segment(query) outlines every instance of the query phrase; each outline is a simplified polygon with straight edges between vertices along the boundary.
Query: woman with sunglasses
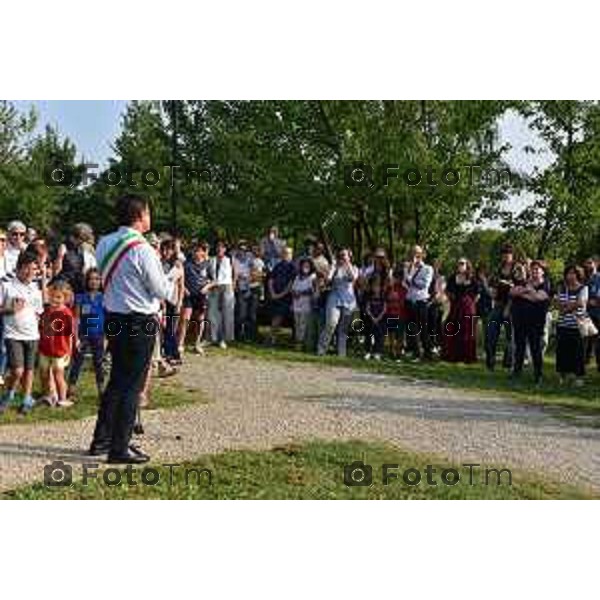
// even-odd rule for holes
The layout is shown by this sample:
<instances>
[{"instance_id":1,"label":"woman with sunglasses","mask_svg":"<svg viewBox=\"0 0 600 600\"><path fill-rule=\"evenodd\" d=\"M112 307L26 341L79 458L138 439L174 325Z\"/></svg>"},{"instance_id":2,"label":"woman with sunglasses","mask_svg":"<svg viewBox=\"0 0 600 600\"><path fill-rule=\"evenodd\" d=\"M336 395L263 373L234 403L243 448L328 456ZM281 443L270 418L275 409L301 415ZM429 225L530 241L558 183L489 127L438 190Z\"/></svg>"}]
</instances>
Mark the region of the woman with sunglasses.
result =
<instances>
[{"instance_id":1,"label":"woman with sunglasses","mask_svg":"<svg viewBox=\"0 0 600 600\"><path fill-rule=\"evenodd\" d=\"M475 318L477 311L477 301L479 293L479 286L473 271L471 263L466 258L462 258L457 261L454 274L449 278L446 289L446 293L450 300L450 311L443 329L444 357L451 362L474 363L477 359L477 325Z\"/></svg>"},{"instance_id":2,"label":"woman with sunglasses","mask_svg":"<svg viewBox=\"0 0 600 600\"><path fill-rule=\"evenodd\" d=\"M26 225L20 221L16 220L9 223L8 228L8 235L7 244L5 252L5 262L6 274L11 277L15 274L17 262L20 254L26 247Z\"/></svg>"}]
</instances>

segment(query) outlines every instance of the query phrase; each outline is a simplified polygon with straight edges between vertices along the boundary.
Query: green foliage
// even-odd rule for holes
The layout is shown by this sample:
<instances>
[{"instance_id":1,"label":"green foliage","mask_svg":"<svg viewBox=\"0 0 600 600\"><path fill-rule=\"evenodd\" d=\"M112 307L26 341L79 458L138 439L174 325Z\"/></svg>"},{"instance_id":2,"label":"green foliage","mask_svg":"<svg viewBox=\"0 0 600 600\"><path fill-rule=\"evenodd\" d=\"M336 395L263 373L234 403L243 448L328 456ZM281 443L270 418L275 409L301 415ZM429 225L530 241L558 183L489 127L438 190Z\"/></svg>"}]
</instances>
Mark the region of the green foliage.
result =
<instances>
[{"instance_id":1,"label":"green foliage","mask_svg":"<svg viewBox=\"0 0 600 600\"><path fill-rule=\"evenodd\" d=\"M31 140L35 115L20 115L10 103L0 102L0 220L21 217L40 229L61 231L75 221L88 221L101 233L114 226L114 201L121 193L134 191L146 195L153 204L154 230L176 229L187 237L260 238L268 225L278 224L283 236L298 247L306 233L323 233L333 245L350 245L358 258L373 246L384 245L395 258L403 257L414 242L424 244L432 255L449 262L464 254L475 263L491 264L502 242L509 239L523 256L553 258L596 254L600 237L600 107L594 102L416 101L191 101L135 101L127 106L108 170L90 185L82 185L83 167L77 161L74 145L51 129ZM497 131L499 119L508 110L519 110L555 156L550 167L527 178L512 172L509 177L478 177L484 169L509 172L504 157L508 148L499 143ZM71 188L47 188L41 177L45 163L58 160L70 166L77 176ZM373 167L374 187L347 186L346 168L359 160ZM534 203L514 217L505 211L505 200L521 189L533 193ZM504 233L470 228L488 219L503 220ZM447 169L459 170L460 182L444 186L440 175ZM422 179L421 185L408 185L403 178L409 169L419 169ZM141 170L156 169L160 179L155 185L144 185ZM117 184L107 177L111 171L130 175ZM391 176L385 186L384 166L394 164ZM428 172L438 185L428 185Z\"/></svg>"},{"instance_id":2,"label":"green foliage","mask_svg":"<svg viewBox=\"0 0 600 600\"><path fill-rule=\"evenodd\" d=\"M535 172L526 186L534 195L535 201L514 219L509 219L507 224L517 235L528 238L531 256L550 258L565 257L571 259L580 258L583 250L593 245L598 239L600 227L600 107L597 102L581 101L540 101L524 105L523 112L530 120L531 127L538 133L553 155L553 162L546 170Z\"/></svg>"}]
</instances>

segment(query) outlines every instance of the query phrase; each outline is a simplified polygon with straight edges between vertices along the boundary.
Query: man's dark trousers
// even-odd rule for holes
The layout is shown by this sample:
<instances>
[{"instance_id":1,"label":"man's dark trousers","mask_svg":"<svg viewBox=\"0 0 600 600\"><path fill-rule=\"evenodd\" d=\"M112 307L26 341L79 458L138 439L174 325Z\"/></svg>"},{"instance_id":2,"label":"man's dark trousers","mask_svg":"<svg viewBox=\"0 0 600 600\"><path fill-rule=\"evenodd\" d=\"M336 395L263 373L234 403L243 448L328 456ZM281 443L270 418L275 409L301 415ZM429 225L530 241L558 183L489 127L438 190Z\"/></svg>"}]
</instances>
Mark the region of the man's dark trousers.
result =
<instances>
[{"instance_id":1,"label":"man's dark trousers","mask_svg":"<svg viewBox=\"0 0 600 600\"><path fill-rule=\"evenodd\" d=\"M411 315L411 319L407 328L407 336L409 349L413 351L416 357L420 358L423 354L426 359L432 358L432 340L429 329L429 302L423 301L413 301L408 303ZM420 347L422 345L422 352Z\"/></svg>"},{"instance_id":2,"label":"man's dark trousers","mask_svg":"<svg viewBox=\"0 0 600 600\"><path fill-rule=\"evenodd\" d=\"M109 457L121 457L127 455L135 421L138 398L143 389L147 373L150 366L159 323L153 315L108 313L105 322L106 335L111 356L111 369L109 381L101 399L92 447L110 446Z\"/></svg>"}]
</instances>

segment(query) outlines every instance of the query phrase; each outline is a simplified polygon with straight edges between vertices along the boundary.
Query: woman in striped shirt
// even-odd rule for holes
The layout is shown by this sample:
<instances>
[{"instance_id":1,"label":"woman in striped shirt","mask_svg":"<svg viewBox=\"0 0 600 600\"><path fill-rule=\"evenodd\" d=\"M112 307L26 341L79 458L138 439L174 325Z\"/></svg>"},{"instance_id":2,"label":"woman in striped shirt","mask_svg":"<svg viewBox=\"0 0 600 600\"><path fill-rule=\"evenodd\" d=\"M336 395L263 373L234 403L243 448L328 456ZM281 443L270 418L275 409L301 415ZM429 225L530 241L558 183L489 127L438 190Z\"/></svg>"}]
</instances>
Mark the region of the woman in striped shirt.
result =
<instances>
[{"instance_id":1,"label":"woman in striped shirt","mask_svg":"<svg viewBox=\"0 0 600 600\"><path fill-rule=\"evenodd\" d=\"M579 319L586 317L586 307L588 299L588 290L584 283L584 276L583 271L580 267L572 265L566 267L564 273L564 282L556 297L559 313L557 328L556 369L563 384L567 375L575 375L575 385L579 386L583 385L583 378L585 374L584 341L580 333L578 325Z\"/></svg>"}]
</instances>

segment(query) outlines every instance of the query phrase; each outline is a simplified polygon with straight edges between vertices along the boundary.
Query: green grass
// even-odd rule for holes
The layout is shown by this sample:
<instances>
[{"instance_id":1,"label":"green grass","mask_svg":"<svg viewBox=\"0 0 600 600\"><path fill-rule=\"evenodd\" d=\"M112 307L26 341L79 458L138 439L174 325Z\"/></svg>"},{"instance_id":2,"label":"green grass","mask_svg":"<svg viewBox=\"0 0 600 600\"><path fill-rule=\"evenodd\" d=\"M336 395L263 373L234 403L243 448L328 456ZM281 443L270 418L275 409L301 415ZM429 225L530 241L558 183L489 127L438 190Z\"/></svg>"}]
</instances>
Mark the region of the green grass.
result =
<instances>
[{"instance_id":1,"label":"green grass","mask_svg":"<svg viewBox=\"0 0 600 600\"><path fill-rule=\"evenodd\" d=\"M25 416L19 414L16 406L8 409L0 418L0 426L7 424L29 424L39 422L59 421L80 419L95 415L98 408L98 396L92 371L86 371L81 375L78 385L78 393L77 400L74 406L69 408L52 408L40 405L36 406L31 413ZM149 409L169 408L196 402L203 402L207 401L198 390L186 388L179 383L176 378L158 379L154 378L152 382L151 395L152 401ZM34 396L40 396L40 389L34 389ZM16 401L20 404L20 400Z\"/></svg>"},{"instance_id":2,"label":"green grass","mask_svg":"<svg viewBox=\"0 0 600 600\"><path fill-rule=\"evenodd\" d=\"M342 358L332 355L321 357L292 349L287 340L282 340L282 344L275 348L249 344L237 345L229 350L238 357L315 363L328 367L344 366L364 371L401 376L415 380L426 380L489 395L496 393L520 402L554 407L560 415L573 418L584 416L593 418L586 420L586 425L600 425L600 410L600 375L593 369L589 368L585 386L581 388L569 386L562 387L554 368L554 362L547 356L544 368L544 381L540 389L534 386L530 369L525 371L520 381L516 382L509 381L508 372L499 365L493 373L488 372L482 362L469 365L448 363L443 361L423 362L416 364L406 361L399 365L392 361L366 361L361 358Z\"/></svg>"},{"instance_id":3,"label":"green grass","mask_svg":"<svg viewBox=\"0 0 600 600\"><path fill-rule=\"evenodd\" d=\"M260 452L240 451L205 456L173 469L173 480L170 486L170 471L167 467L155 466L161 476L158 484L154 486L141 485L141 468L137 467L135 474L136 487L127 485L125 475L120 486L107 486L102 480L103 465L99 465L98 472L100 482L92 479L90 485L81 485L81 469L76 465L73 470L73 487L47 488L40 483L3 494L4 499L559 499L592 497L585 492L569 486L563 486L545 479L512 471L512 486L505 473L499 486L495 477L491 475L488 486L484 485L484 466L474 474L473 485L469 485L469 469L420 454L409 453L390 445L379 443L349 442L314 442L303 445L290 445ZM343 480L344 466L358 460L372 465L373 485L366 487L347 487ZM387 485L381 484L382 464L398 464L398 478ZM402 479L402 473L409 468L418 469L422 474L422 482L416 486L407 486ZM454 486L445 485L441 478L442 469L457 468L462 479ZM191 475L186 486L184 477L184 468L209 469L212 475L211 485L206 473L200 476ZM427 485L425 468L430 464L437 470L432 475L438 486ZM488 465L489 468L503 469L504 465Z\"/></svg>"}]
</instances>

